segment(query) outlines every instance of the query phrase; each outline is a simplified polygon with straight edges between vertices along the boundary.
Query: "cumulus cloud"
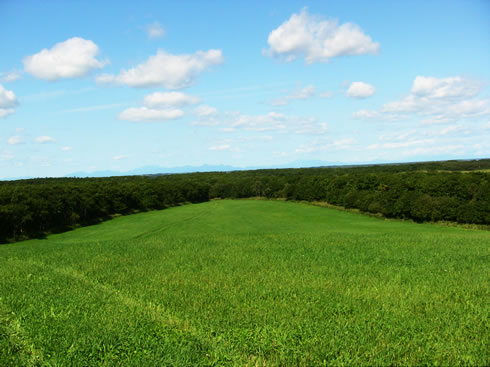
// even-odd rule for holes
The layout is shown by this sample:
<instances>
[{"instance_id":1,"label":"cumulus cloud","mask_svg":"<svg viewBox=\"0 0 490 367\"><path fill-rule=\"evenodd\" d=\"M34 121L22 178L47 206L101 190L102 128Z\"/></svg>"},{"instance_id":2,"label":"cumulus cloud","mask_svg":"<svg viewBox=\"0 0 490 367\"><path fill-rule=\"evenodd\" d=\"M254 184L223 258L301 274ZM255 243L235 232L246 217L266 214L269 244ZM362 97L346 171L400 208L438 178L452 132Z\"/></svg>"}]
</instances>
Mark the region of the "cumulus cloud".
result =
<instances>
[{"instance_id":1,"label":"cumulus cloud","mask_svg":"<svg viewBox=\"0 0 490 367\"><path fill-rule=\"evenodd\" d=\"M11 107L15 107L18 103L17 99L14 92L6 89L0 84L0 118L3 118L9 115L14 113L16 111Z\"/></svg>"},{"instance_id":2,"label":"cumulus cloud","mask_svg":"<svg viewBox=\"0 0 490 367\"><path fill-rule=\"evenodd\" d=\"M20 136L13 136L8 139L8 144L11 145L16 145L24 143L24 141L22 137Z\"/></svg>"},{"instance_id":3,"label":"cumulus cloud","mask_svg":"<svg viewBox=\"0 0 490 367\"><path fill-rule=\"evenodd\" d=\"M378 43L372 41L371 37L365 34L358 25L351 23L338 24L338 20L330 20L308 14L307 9L305 8L298 14L293 14L290 18L277 28L270 33L268 39L269 48L266 53L276 56L285 57L286 61L291 61L302 55L305 59L306 63L310 64L314 62L325 62L332 58L340 56L351 55L374 54L378 53L380 47Z\"/></svg>"},{"instance_id":4,"label":"cumulus cloud","mask_svg":"<svg viewBox=\"0 0 490 367\"><path fill-rule=\"evenodd\" d=\"M102 68L106 63L95 58L99 52L99 48L93 41L84 39L79 37L74 37L62 42L58 43L50 49L44 49L38 53L24 58L23 61L25 71L40 79L52 81L64 78L72 78L81 77L87 74L92 70Z\"/></svg>"},{"instance_id":5,"label":"cumulus cloud","mask_svg":"<svg viewBox=\"0 0 490 367\"><path fill-rule=\"evenodd\" d=\"M352 117L368 119L376 117L391 120L398 120L416 117L421 118L420 122L425 124L446 123L466 119L473 119L490 115L490 100L477 98L481 90L481 84L476 81L457 76L455 77L441 78L417 76L414 81L409 94L401 99L389 102L385 104L378 110L369 111L363 110L354 113Z\"/></svg>"},{"instance_id":6,"label":"cumulus cloud","mask_svg":"<svg viewBox=\"0 0 490 367\"><path fill-rule=\"evenodd\" d=\"M138 108L129 108L123 111L119 114L118 118L122 120L126 120L136 122L145 121L149 121L160 122L177 119L183 116L184 112L179 109L154 109L146 107L140 107Z\"/></svg>"},{"instance_id":7,"label":"cumulus cloud","mask_svg":"<svg viewBox=\"0 0 490 367\"><path fill-rule=\"evenodd\" d=\"M15 107L18 103L18 102L14 93L15 92L5 89L1 84L0 86L0 108L8 108Z\"/></svg>"},{"instance_id":8,"label":"cumulus cloud","mask_svg":"<svg viewBox=\"0 0 490 367\"><path fill-rule=\"evenodd\" d=\"M147 30L148 37L151 39L160 38L164 36L165 35L165 31L163 27L157 22L155 22L147 26L146 30Z\"/></svg>"},{"instance_id":9,"label":"cumulus cloud","mask_svg":"<svg viewBox=\"0 0 490 367\"><path fill-rule=\"evenodd\" d=\"M72 149L72 147L70 146L65 146L60 149L63 151L71 151Z\"/></svg>"},{"instance_id":10,"label":"cumulus cloud","mask_svg":"<svg viewBox=\"0 0 490 367\"><path fill-rule=\"evenodd\" d=\"M49 136L39 136L37 137L33 140L37 143L43 144L52 143L56 142L57 141L53 138Z\"/></svg>"},{"instance_id":11,"label":"cumulus cloud","mask_svg":"<svg viewBox=\"0 0 490 367\"><path fill-rule=\"evenodd\" d=\"M111 83L139 88L152 87L164 87L168 89L181 89L192 85L196 80L200 73L215 65L223 63L223 58L221 50L212 49L207 51L198 51L193 54L188 54L174 55L162 50L158 50L157 54L150 57L147 61L128 70L122 70L118 75L104 74L97 76L96 80L100 83Z\"/></svg>"},{"instance_id":12,"label":"cumulus cloud","mask_svg":"<svg viewBox=\"0 0 490 367\"><path fill-rule=\"evenodd\" d=\"M129 108L123 111L119 115L119 119L136 122L137 121L160 121L162 122L177 119L184 116L184 112L178 107L184 107L190 105L195 104L200 102L200 98L179 92L170 92L164 93L160 92L156 92L149 95L145 96L144 101L145 106L133 108Z\"/></svg>"},{"instance_id":13,"label":"cumulus cloud","mask_svg":"<svg viewBox=\"0 0 490 367\"><path fill-rule=\"evenodd\" d=\"M200 102L200 98L195 96L187 95L183 93L179 92L170 92L164 93L160 92L156 92L149 95L145 96L144 101L145 105L149 107L181 107L196 104Z\"/></svg>"},{"instance_id":14,"label":"cumulus cloud","mask_svg":"<svg viewBox=\"0 0 490 367\"><path fill-rule=\"evenodd\" d=\"M316 93L316 87L312 85L309 85L302 88L297 89L297 90L290 94L279 98L272 101L271 104L275 106L286 105L295 100L304 100L313 97Z\"/></svg>"},{"instance_id":15,"label":"cumulus cloud","mask_svg":"<svg viewBox=\"0 0 490 367\"><path fill-rule=\"evenodd\" d=\"M412 95L434 99L441 98L439 99L451 98L472 97L478 94L481 89L481 84L476 81L467 79L457 76L455 77L441 78L417 76L414 81L411 91Z\"/></svg>"},{"instance_id":16,"label":"cumulus cloud","mask_svg":"<svg viewBox=\"0 0 490 367\"><path fill-rule=\"evenodd\" d=\"M371 85L363 82L354 82L352 83L351 83L346 93L347 96L353 98L361 99L369 97L375 94L376 89Z\"/></svg>"}]
</instances>

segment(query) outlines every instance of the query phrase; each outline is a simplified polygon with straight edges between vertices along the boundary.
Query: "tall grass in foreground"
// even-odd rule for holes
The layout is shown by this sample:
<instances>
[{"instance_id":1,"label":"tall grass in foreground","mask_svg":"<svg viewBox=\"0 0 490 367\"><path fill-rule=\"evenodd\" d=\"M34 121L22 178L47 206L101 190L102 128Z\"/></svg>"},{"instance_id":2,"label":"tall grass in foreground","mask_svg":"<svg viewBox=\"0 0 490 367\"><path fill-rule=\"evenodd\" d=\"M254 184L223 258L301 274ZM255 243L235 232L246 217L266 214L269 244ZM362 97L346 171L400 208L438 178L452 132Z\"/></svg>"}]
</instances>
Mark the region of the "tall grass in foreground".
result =
<instances>
[{"instance_id":1,"label":"tall grass in foreground","mask_svg":"<svg viewBox=\"0 0 490 367\"><path fill-rule=\"evenodd\" d=\"M489 272L490 232L381 220L331 209L284 202L242 200L238 201L218 201L123 217L99 225L49 237L0 247L0 365L132 365L136 366L175 365L352 365L489 364Z\"/></svg>"}]
</instances>

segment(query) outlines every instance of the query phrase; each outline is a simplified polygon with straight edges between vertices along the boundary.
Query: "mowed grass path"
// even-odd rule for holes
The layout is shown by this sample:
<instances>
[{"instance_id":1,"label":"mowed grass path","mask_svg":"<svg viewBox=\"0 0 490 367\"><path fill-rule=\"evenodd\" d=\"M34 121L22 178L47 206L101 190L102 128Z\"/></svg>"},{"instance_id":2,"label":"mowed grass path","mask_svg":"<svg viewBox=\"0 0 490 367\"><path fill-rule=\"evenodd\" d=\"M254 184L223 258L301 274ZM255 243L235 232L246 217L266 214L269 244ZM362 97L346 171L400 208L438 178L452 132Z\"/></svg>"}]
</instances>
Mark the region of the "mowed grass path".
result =
<instances>
[{"instance_id":1,"label":"mowed grass path","mask_svg":"<svg viewBox=\"0 0 490 367\"><path fill-rule=\"evenodd\" d=\"M0 246L0 365L104 366L217 365L352 365L489 364L489 270L490 232L397 221L386 221L351 213L290 202L251 200L223 200L122 217L94 226L35 240Z\"/></svg>"}]
</instances>

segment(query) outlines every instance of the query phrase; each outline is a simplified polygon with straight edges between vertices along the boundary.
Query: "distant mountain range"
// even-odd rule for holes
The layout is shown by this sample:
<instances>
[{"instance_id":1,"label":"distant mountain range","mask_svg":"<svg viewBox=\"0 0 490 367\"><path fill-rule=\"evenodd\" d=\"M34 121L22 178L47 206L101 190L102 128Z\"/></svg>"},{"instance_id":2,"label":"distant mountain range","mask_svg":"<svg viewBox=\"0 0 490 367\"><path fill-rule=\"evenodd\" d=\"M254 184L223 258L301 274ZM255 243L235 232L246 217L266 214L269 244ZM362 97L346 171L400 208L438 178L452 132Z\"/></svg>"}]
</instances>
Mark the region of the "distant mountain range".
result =
<instances>
[{"instance_id":1,"label":"distant mountain range","mask_svg":"<svg viewBox=\"0 0 490 367\"><path fill-rule=\"evenodd\" d=\"M321 167L351 167L363 165L367 166L374 165L393 165L415 163L424 163L422 162L390 162L382 161L360 162L344 163L346 162L329 162L318 160L301 160L293 162L279 165L261 166L252 166L240 167L225 165L215 165L187 166L170 167L152 166L146 166L127 171L121 171L105 170L88 172L84 171L73 172L62 177L76 177L80 178L89 177L105 177L118 176L172 174L199 172L224 172L244 170L269 169L298 168ZM0 181L5 180L12 180L31 179L36 177L23 176L25 177L6 178L0 179ZM458 159L461 161L476 160L474 159ZM440 162L446 161L441 158ZM477 161L483 158L476 158Z\"/></svg>"},{"instance_id":2,"label":"distant mountain range","mask_svg":"<svg viewBox=\"0 0 490 367\"><path fill-rule=\"evenodd\" d=\"M224 165L212 165L190 166L169 167L151 166L147 166L127 171L119 171L105 170L89 172L82 171L74 172L64 176L65 177L104 177L119 176L142 175L169 174L173 174L197 172L224 172L242 170L267 169L284 168L302 168L341 165L346 165L339 162L328 162L311 160L309 161L298 161L286 164L270 166L255 166L239 167Z\"/></svg>"}]
</instances>

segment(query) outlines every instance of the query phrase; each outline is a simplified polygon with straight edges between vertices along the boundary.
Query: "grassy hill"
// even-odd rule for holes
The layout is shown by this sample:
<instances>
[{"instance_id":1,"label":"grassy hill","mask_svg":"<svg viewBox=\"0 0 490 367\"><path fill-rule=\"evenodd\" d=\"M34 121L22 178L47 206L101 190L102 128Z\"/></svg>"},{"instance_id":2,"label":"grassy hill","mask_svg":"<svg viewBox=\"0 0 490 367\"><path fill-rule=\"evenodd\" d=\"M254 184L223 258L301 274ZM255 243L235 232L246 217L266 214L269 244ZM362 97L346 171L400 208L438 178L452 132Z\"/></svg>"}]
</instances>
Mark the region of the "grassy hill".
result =
<instances>
[{"instance_id":1,"label":"grassy hill","mask_svg":"<svg viewBox=\"0 0 490 367\"><path fill-rule=\"evenodd\" d=\"M149 365L224 365L425 364L489 364L489 276L490 232L373 218L351 213L289 202L256 200L221 200L122 217L100 224L36 240L0 246L0 365Z\"/></svg>"}]
</instances>

